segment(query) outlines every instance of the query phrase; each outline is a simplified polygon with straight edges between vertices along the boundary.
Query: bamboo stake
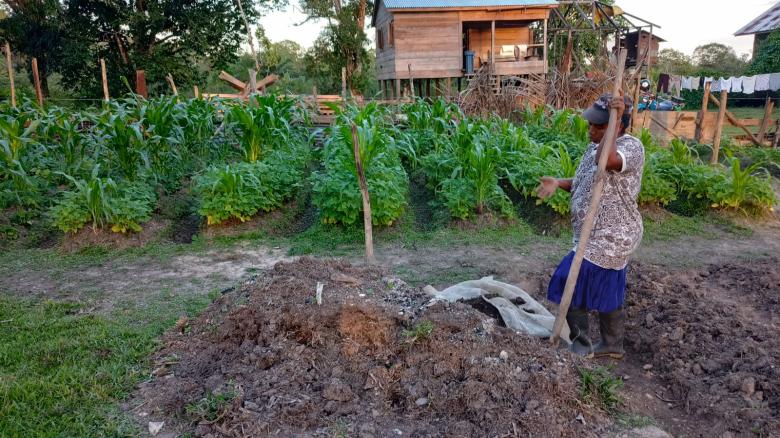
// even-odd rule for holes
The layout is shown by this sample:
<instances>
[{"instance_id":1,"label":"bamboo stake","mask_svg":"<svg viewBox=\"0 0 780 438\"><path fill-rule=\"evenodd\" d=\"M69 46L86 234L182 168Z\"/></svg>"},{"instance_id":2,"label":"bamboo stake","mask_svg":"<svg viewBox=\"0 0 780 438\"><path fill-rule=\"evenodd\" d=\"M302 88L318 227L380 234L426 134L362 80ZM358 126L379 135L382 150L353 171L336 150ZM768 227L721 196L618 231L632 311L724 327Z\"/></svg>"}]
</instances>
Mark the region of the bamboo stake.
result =
<instances>
[{"instance_id":1,"label":"bamboo stake","mask_svg":"<svg viewBox=\"0 0 780 438\"><path fill-rule=\"evenodd\" d=\"M37 58L33 57L32 60L32 70L37 101L39 106L43 106L43 97L41 87L39 72L38 67Z\"/></svg>"},{"instance_id":2,"label":"bamboo stake","mask_svg":"<svg viewBox=\"0 0 780 438\"><path fill-rule=\"evenodd\" d=\"M727 100L728 92L724 90L725 91L721 91L718 116L716 126L713 142L713 150L711 160L711 164L718 164L719 152L723 125L726 114Z\"/></svg>"},{"instance_id":3,"label":"bamboo stake","mask_svg":"<svg viewBox=\"0 0 780 438\"><path fill-rule=\"evenodd\" d=\"M200 99L200 93L198 85L194 85L193 87L194 97L196 99Z\"/></svg>"},{"instance_id":4,"label":"bamboo stake","mask_svg":"<svg viewBox=\"0 0 780 438\"><path fill-rule=\"evenodd\" d=\"M101 76L103 89L104 99L105 103L109 101L109 92L108 85L106 67L104 58L100 58Z\"/></svg>"},{"instance_id":5,"label":"bamboo stake","mask_svg":"<svg viewBox=\"0 0 780 438\"><path fill-rule=\"evenodd\" d=\"M603 143L603 147L598 164L598 170L592 190L592 196L587 214L584 220L574 259L573 259L557 314L550 342L557 347L567 312L570 306L586 248L595 224L596 217L599 208L606 176L606 170L609 154L604 150L616 141L616 129L620 116L615 109L611 108L609 122ZM620 49L618 56L618 65L612 96L618 96L622 87L623 77L627 53L625 49Z\"/></svg>"},{"instance_id":6,"label":"bamboo stake","mask_svg":"<svg viewBox=\"0 0 780 438\"><path fill-rule=\"evenodd\" d=\"M359 184L362 197L363 207L364 230L365 234L366 260L369 265L377 263L374 256L372 225L372 218L370 200L366 179L360 156L358 133L356 125L353 123L351 127L353 146L353 150Z\"/></svg>"},{"instance_id":7,"label":"bamboo stake","mask_svg":"<svg viewBox=\"0 0 780 438\"><path fill-rule=\"evenodd\" d=\"M7 41L5 44L5 50L7 69L8 75L9 77L10 93L11 104L15 109L16 105L16 94L14 78L14 74L12 60L12 55L10 45Z\"/></svg>"}]
</instances>

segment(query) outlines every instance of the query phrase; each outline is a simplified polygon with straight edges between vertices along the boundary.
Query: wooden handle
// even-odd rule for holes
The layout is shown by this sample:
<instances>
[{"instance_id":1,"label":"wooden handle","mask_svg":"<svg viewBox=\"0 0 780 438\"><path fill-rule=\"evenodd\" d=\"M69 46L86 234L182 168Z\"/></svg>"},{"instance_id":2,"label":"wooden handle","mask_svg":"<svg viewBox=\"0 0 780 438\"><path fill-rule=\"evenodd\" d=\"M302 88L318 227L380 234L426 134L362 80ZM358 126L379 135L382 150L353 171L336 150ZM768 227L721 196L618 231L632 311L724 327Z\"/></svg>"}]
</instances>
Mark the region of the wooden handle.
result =
<instances>
[{"instance_id":1,"label":"wooden handle","mask_svg":"<svg viewBox=\"0 0 780 438\"><path fill-rule=\"evenodd\" d=\"M606 170L609 154L602 150L598 164L598 170L592 192L592 196L588 211L584 220L574 259L571 265L558 311L550 340L553 345L557 346L566 316L569 309L589 238L593 229L600 204L606 174ZM611 145L616 139L616 128L620 116L615 108L610 108L609 122L604 141L605 146ZM627 54L625 49L621 49L618 56L618 67L612 96L618 96L622 88L623 76Z\"/></svg>"}]
</instances>

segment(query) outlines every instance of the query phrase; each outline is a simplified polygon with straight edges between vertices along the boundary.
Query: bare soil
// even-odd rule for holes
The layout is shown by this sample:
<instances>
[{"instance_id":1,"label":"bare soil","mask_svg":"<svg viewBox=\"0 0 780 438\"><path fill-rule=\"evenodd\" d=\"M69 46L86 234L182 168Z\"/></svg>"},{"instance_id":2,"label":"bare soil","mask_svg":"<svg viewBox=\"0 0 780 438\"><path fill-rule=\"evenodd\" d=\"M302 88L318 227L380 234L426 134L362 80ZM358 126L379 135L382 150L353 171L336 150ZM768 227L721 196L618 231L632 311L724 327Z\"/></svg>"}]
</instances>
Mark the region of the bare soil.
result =
<instances>
[{"instance_id":1,"label":"bare soil","mask_svg":"<svg viewBox=\"0 0 780 438\"><path fill-rule=\"evenodd\" d=\"M65 233L59 246L66 252L76 252L86 248L97 247L101 247L120 250L130 248L135 248L142 247L152 242L162 239L164 231L169 227L169 221L162 219L155 218L143 224L141 231L137 233L132 232L124 233L116 233L107 228L94 229L90 226L85 227L75 233Z\"/></svg>"},{"instance_id":2,"label":"bare soil","mask_svg":"<svg viewBox=\"0 0 780 438\"><path fill-rule=\"evenodd\" d=\"M428 296L379 270L356 267L344 262L305 259L278 264L269 274L220 299L182 331L169 332L155 357L157 377L142 386L136 398L140 420L175 422L181 430L191 430L198 436L521 436L599 436L611 422L603 411L581 404L577 398L577 366L583 363L566 351L549 349L548 341L519 336L466 304L424 306ZM204 398L231 390L236 397L209 420L186 409ZM424 321L432 322L433 330L429 337L416 337L408 332ZM324 282L323 305L317 305L314 298L317 282Z\"/></svg>"}]
</instances>

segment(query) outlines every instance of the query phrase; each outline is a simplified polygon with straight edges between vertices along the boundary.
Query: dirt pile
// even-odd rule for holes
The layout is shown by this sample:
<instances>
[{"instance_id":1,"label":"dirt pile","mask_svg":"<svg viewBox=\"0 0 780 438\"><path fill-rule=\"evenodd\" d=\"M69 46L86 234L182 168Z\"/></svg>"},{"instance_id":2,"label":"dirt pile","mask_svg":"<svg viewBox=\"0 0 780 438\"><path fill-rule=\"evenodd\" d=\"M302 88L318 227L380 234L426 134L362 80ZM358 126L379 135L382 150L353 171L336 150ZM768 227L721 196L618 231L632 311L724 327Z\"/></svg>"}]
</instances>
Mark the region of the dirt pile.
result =
<instances>
[{"instance_id":1,"label":"dirt pile","mask_svg":"<svg viewBox=\"0 0 780 438\"><path fill-rule=\"evenodd\" d=\"M740 435L777 436L780 426L780 343L777 336L780 325L780 272L777 267L780 260L770 259L746 264L721 265L683 273L673 273L642 266L634 266L635 281L629 283L627 345L629 351L628 360L643 364L652 364L654 373L669 385L660 389L656 395L687 414L706 420L710 425L706 435L715 436L730 432Z\"/></svg>"},{"instance_id":2,"label":"dirt pile","mask_svg":"<svg viewBox=\"0 0 780 438\"><path fill-rule=\"evenodd\" d=\"M180 330L169 333L156 357L155 379L143 385L137 396L148 418L179 422L182 430L192 430L198 436L575 436L597 436L608 422L604 414L577 401L579 361L566 352L554 352L545 341L517 335L466 304L424 306L429 297L378 270L354 267L342 262L301 259L294 262L277 264L271 271L218 300L196 320L179 323ZM325 283L322 306L315 302L316 283Z\"/></svg>"}]
</instances>

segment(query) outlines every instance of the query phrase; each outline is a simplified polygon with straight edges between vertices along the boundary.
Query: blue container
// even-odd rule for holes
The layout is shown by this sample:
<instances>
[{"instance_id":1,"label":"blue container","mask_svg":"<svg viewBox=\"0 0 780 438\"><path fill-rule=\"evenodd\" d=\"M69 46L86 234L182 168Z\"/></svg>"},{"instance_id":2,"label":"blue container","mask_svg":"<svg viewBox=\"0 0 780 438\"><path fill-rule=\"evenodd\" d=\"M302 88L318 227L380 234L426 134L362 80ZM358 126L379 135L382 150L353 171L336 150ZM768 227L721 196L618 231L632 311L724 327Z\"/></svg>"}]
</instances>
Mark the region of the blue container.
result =
<instances>
[{"instance_id":1,"label":"blue container","mask_svg":"<svg viewBox=\"0 0 780 438\"><path fill-rule=\"evenodd\" d=\"M474 62L475 52L473 51L466 51L464 52L465 58L465 68L466 74L474 74Z\"/></svg>"}]
</instances>

